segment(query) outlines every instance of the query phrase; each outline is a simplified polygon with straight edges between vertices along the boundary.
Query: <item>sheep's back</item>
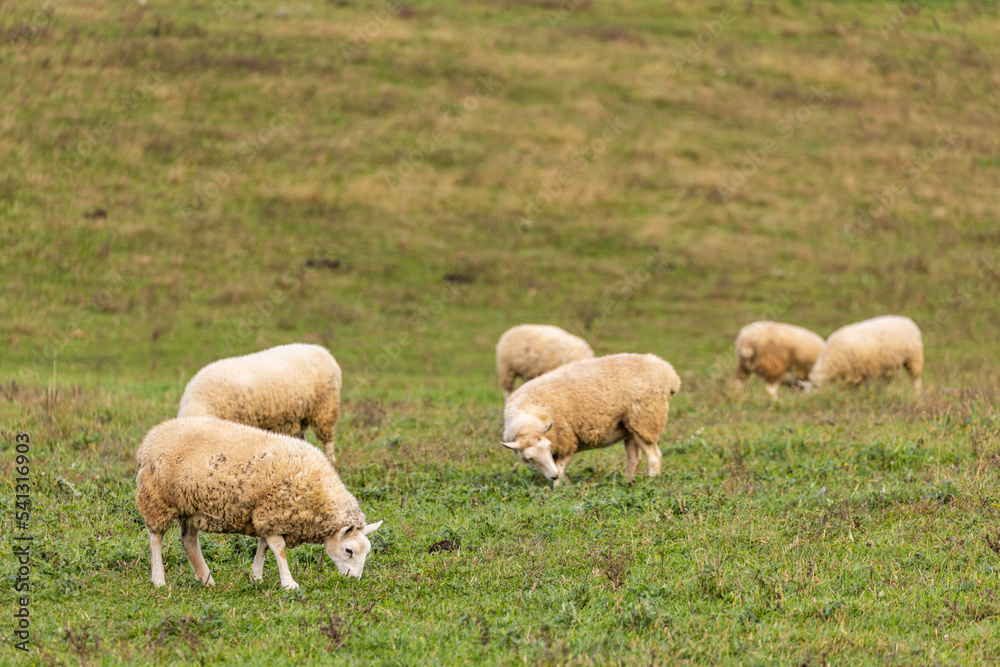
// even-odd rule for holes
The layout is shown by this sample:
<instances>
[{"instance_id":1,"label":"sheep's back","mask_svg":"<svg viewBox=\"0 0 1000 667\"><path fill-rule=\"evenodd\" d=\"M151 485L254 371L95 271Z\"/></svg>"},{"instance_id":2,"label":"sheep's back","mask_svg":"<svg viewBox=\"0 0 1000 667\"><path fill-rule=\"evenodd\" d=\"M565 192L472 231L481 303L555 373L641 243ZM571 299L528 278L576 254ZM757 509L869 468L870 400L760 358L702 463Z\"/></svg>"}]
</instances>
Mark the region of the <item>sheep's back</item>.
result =
<instances>
[{"instance_id":1,"label":"sheep's back","mask_svg":"<svg viewBox=\"0 0 1000 667\"><path fill-rule=\"evenodd\" d=\"M883 316L844 326L830 335L814 368L819 375L827 379L842 378L851 381L859 381L884 375L898 369L911 359L917 350L922 350L922 342L919 328L910 318L899 316Z\"/></svg>"},{"instance_id":2,"label":"sheep's back","mask_svg":"<svg viewBox=\"0 0 1000 667\"><path fill-rule=\"evenodd\" d=\"M215 416L232 421L251 424L279 431L296 432L297 423L308 415L313 405L334 391L339 392L342 381L340 368L326 349L316 345L290 344L247 355L219 360L202 368L188 384L182 397L178 416Z\"/></svg>"},{"instance_id":3,"label":"sheep's back","mask_svg":"<svg viewBox=\"0 0 1000 667\"><path fill-rule=\"evenodd\" d=\"M498 360L505 360L514 367L523 372L527 372L532 378L574 361L593 358L594 354L588 343L581 338L553 325L519 325L506 331L499 340L496 348Z\"/></svg>"}]
</instances>

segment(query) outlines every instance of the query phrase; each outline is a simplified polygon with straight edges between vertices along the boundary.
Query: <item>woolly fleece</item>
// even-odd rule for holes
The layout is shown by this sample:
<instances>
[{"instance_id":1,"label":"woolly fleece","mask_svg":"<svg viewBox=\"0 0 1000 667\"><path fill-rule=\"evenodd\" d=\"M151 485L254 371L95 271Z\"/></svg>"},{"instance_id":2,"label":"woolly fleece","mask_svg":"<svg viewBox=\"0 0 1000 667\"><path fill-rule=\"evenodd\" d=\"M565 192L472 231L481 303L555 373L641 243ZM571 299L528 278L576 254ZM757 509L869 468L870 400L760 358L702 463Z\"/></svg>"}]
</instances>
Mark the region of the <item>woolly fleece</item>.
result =
<instances>
[{"instance_id":1,"label":"woolly fleece","mask_svg":"<svg viewBox=\"0 0 1000 667\"><path fill-rule=\"evenodd\" d=\"M365 519L356 499L344 486L329 460L316 448L298 439L208 417L193 417L166 421L150 430L136 452L138 466L136 504L148 528L159 533L165 533L176 519L184 519L194 528L214 533L237 533L254 536L283 535L288 548L304 543L320 543L346 526L364 528Z\"/></svg>"},{"instance_id":2,"label":"woolly fleece","mask_svg":"<svg viewBox=\"0 0 1000 667\"><path fill-rule=\"evenodd\" d=\"M507 330L500 338L496 347L496 363L497 373L506 399L513 390L516 380L519 376L526 382L571 362L593 358L595 354L586 341L556 326L548 325L522 324Z\"/></svg>"},{"instance_id":3,"label":"woolly fleece","mask_svg":"<svg viewBox=\"0 0 1000 667\"><path fill-rule=\"evenodd\" d=\"M181 399L178 417L211 416L292 436L304 437L306 428L312 426L332 460L334 453L334 430L340 414L341 369L329 351L318 345L290 344L275 347L251 354L216 361L204 367L190 380Z\"/></svg>"},{"instance_id":4,"label":"woolly fleece","mask_svg":"<svg viewBox=\"0 0 1000 667\"><path fill-rule=\"evenodd\" d=\"M624 439L628 459L626 474L633 475L637 467L640 447L646 455L651 476L659 471L659 438L668 420L670 398L679 390L682 381L669 363L652 354L617 354L571 363L525 383L511 395L504 411L505 423L504 440L527 444L537 441L542 433L551 443L551 454L562 478L568 458L577 452L609 446ZM551 429L544 431L550 421Z\"/></svg>"},{"instance_id":5,"label":"woolly fleece","mask_svg":"<svg viewBox=\"0 0 1000 667\"><path fill-rule=\"evenodd\" d=\"M750 374L759 374L767 384L766 390L772 398L776 398L781 382L794 382L806 379L825 343L821 336L800 326L770 321L758 321L743 327L735 339L735 347L737 360L736 385L738 390L742 390Z\"/></svg>"},{"instance_id":6,"label":"woolly fleece","mask_svg":"<svg viewBox=\"0 0 1000 667\"><path fill-rule=\"evenodd\" d=\"M921 390L921 376L924 363L923 344L920 330L913 320L904 316L889 315L874 318L843 327L833 332L829 337L809 376L809 381L818 387L829 382L842 382L855 385L874 379L894 377L902 368L906 369L917 391Z\"/></svg>"}]
</instances>

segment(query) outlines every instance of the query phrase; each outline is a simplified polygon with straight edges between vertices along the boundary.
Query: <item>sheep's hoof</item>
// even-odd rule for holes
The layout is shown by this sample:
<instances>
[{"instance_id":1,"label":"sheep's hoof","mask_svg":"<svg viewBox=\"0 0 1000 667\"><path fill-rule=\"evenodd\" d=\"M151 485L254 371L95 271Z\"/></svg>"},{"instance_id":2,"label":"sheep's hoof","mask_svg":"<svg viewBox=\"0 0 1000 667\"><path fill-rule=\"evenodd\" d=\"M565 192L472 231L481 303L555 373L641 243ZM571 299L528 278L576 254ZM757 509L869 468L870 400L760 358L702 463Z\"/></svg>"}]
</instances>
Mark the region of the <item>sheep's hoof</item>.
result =
<instances>
[{"instance_id":1,"label":"sheep's hoof","mask_svg":"<svg viewBox=\"0 0 1000 667\"><path fill-rule=\"evenodd\" d=\"M166 585L165 580L166 579L162 580L152 579L153 586L158 588L160 587L164 587Z\"/></svg>"},{"instance_id":2,"label":"sheep's hoof","mask_svg":"<svg viewBox=\"0 0 1000 667\"><path fill-rule=\"evenodd\" d=\"M282 587L286 590L290 590L299 589L299 585L294 581L289 582L291 583L286 584L282 584Z\"/></svg>"},{"instance_id":3,"label":"sheep's hoof","mask_svg":"<svg viewBox=\"0 0 1000 667\"><path fill-rule=\"evenodd\" d=\"M209 586L215 586L216 584L214 580L211 575L209 575L207 581L204 582L204 585Z\"/></svg>"}]
</instances>

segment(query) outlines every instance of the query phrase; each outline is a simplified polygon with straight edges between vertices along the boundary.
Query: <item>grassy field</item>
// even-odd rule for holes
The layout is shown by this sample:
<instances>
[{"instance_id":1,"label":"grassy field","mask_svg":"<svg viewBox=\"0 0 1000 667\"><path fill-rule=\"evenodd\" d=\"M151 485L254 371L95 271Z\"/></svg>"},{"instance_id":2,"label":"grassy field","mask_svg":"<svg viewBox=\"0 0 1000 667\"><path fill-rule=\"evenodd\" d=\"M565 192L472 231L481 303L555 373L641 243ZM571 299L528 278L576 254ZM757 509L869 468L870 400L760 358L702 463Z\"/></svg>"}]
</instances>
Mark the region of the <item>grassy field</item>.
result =
<instances>
[{"instance_id":1,"label":"grassy field","mask_svg":"<svg viewBox=\"0 0 1000 667\"><path fill-rule=\"evenodd\" d=\"M1000 344L1000 98L1000 9L996 2L821 2L727 3L549 0L413 3L200 1L128 3L0 1L0 414L3 664L157 664L166 662L308 664L760 664L994 664L1000 660ZM340 577L319 546L301 546L289 556L300 591L281 591L273 557L259 586L248 577L256 541L242 536L202 536L216 588L197 585L174 530L165 549L168 589L151 588L146 532L133 504L136 447L149 427L174 415L185 382L208 361L295 341L327 345L344 369L344 415L338 427L338 468L370 520L384 519L361 582ZM493 347L502 330L521 322L555 323L587 338L598 353L655 352L672 363L684 379L662 439L663 474L627 482L622 447L582 454L569 463L570 485L555 489L500 447L502 398L493 371ZM825 334L846 323L885 313L909 314L923 328L927 362L921 396L902 383L766 399L759 379L741 397L733 394L733 337L755 318L791 321ZM16 650L15 436L30 434L31 653ZM459 551L428 553L441 539L462 545Z\"/></svg>"}]
</instances>

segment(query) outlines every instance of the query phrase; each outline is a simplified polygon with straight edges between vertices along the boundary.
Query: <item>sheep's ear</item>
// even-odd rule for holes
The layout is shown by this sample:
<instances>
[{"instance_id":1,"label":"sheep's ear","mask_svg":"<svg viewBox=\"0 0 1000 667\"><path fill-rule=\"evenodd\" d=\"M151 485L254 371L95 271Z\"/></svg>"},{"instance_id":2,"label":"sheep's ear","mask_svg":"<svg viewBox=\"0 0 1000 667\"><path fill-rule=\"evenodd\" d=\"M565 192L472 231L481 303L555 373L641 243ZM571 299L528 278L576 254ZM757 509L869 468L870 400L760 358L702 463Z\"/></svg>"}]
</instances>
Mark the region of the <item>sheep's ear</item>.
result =
<instances>
[{"instance_id":1,"label":"sheep's ear","mask_svg":"<svg viewBox=\"0 0 1000 667\"><path fill-rule=\"evenodd\" d=\"M348 532L353 529L353 526L349 525L343 527L338 531L337 536L338 539L345 537Z\"/></svg>"},{"instance_id":2,"label":"sheep's ear","mask_svg":"<svg viewBox=\"0 0 1000 667\"><path fill-rule=\"evenodd\" d=\"M373 532L379 528L382 524L383 520L378 521L378 522L366 525L362 530L362 534L367 535Z\"/></svg>"},{"instance_id":3,"label":"sheep's ear","mask_svg":"<svg viewBox=\"0 0 1000 667\"><path fill-rule=\"evenodd\" d=\"M501 442L500 444L504 447L513 450L517 450L522 449L520 445L516 440L511 442Z\"/></svg>"},{"instance_id":4,"label":"sheep's ear","mask_svg":"<svg viewBox=\"0 0 1000 667\"><path fill-rule=\"evenodd\" d=\"M549 431L552 427L554 422L550 421L542 430L541 433L545 433Z\"/></svg>"}]
</instances>

